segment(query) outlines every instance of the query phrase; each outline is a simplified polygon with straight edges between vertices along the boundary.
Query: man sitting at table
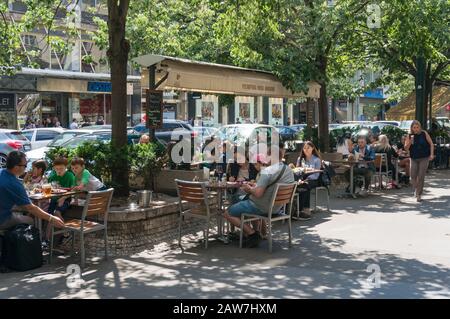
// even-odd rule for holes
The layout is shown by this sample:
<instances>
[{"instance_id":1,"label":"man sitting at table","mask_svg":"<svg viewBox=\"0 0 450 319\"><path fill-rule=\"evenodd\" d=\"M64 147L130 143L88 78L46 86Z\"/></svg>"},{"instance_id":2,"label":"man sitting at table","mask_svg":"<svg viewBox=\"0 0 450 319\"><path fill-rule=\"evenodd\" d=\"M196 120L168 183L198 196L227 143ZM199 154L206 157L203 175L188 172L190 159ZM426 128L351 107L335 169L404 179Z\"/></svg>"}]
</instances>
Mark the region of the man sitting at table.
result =
<instances>
[{"instance_id":1,"label":"man sitting at table","mask_svg":"<svg viewBox=\"0 0 450 319\"><path fill-rule=\"evenodd\" d=\"M224 216L230 223L237 227L240 227L240 221L242 213L249 213L267 216L275 189L277 183L292 183L295 181L292 169L286 165L281 161L284 157L284 142L279 147L279 160L261 171L259 180L256 185L253 186L248 184L243 185L242 189L249 195L249 199L243 200L231 206L225 211ZM261 239L261 234L245 223L243 230L246 236L246 247L256 247ZM274 207L272 212L277 212L282 207ZM261 161L261 154L258 156Z\"/></svg>"},{"instance_id":2,"label":"man sitting at table","mask_svg":"<svg viewBox=\"0 0 450 319\"><path fill-rule=\"evenodd\" d=\"M6 169L0 169L0 230L5 230L19 224L33 224L33 218L12 212L13 206L19 206L19 209L27 212L36 217L47 221L57 227L62 228L64 227L64 223L60 218L50 215L31 202L23 185L18 178L24 174L27 163L25 153L14 151L8 154L6 165Z\"/></svg>"},{"instance_id":3,"label":"man sitting at table","mask_svg":"<svg viewBox=\"0 0 450 319\"><path fill-rule=\"evenodd\" d=\"M361 190L360 195L366 195L370 185L372 176L375 171L375 167L373 163L375 159L375 154L374 149L367 144L366 136L359 136L358 139L358 144L354 148L352 153L357 157L360 163L356 165L353 169L354 177L359 176L363 176L365 181L364 190ZM350 171L345 171L345 177L348 182L350 182ZM346 189L350 192L350 186ZM355 188L355 185L352 187Z\"/></svg>"}]
</instances>

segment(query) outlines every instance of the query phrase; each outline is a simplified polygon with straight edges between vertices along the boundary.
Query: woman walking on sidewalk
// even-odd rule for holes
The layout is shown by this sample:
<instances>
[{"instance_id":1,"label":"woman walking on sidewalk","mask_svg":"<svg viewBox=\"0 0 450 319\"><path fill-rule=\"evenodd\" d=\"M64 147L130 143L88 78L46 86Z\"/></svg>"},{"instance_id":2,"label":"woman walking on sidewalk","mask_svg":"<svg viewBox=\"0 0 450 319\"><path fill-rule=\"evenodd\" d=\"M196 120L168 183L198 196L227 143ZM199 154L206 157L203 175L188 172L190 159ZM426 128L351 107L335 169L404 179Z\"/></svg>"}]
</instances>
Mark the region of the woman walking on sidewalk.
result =
<instances>
[{"instance_id":1,"label":"woman walking on sidewalk","mask_svg":"<svg viewBox=\"0 0 450 319\"><path fill-rule=\"evenodd\" d=\"M425 131L423 131L419 121L414 120L411 125L409 136L405 139L405 150L410 151L411 163L410 175L412 184L415 191L415 195L418 202L422 201L421 197L423 192L424 181L426 172L430 161L434 159L434 144L429 134Z\"/></svg>"}]
</instances>

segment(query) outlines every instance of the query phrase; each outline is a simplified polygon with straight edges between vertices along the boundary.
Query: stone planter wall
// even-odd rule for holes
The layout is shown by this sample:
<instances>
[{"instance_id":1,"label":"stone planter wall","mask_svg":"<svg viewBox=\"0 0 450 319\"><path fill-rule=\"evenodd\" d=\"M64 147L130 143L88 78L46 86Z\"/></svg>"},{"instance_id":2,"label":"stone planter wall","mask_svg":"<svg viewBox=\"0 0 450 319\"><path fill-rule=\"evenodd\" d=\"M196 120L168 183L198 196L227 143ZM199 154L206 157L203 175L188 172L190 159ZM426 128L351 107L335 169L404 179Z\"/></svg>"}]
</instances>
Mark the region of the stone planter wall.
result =
<instances>
[{"instance_id":1,"label":"stone planter wall","mask_svg":"<svg viewBox=\"0 0 450 319\"><path fill-rule=\"evenodd\" d=\"M178 235L178 226L179 210L176 197L169 200L164 200L160 204L153 207L132 209L128 208L111 208L108 220L108 240L109 256L126 256L150 249L163 242L176 242ZM91 257L95 256L104 257L104 242L103 231L85 235L85 245L87 256ZM182 235L197 233L205 227L198 219L192 220L186 220L183 224ZM75 238L75 248L79 247L79 238ZM185 208L189 206L185 204Z\"/></svg>"}]
</instances>

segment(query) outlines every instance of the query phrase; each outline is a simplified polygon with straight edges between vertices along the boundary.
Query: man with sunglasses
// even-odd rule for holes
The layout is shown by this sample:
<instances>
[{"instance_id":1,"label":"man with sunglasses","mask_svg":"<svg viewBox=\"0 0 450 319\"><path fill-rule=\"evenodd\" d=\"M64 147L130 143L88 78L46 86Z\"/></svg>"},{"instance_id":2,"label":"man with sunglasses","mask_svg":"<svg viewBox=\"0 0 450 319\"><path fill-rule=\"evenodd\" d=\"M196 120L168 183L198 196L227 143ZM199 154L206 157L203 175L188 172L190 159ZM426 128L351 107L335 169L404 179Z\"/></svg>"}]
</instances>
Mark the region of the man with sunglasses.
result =
<instances>
[{"instance_id":1,"label":"man with sunglasses","mask_svg":"<svg viewBox=\"0 0 450 319\"><path fill-rule=\"evenodd\" d=\"M13 206L18 206L22 210L38 218L45 220L59 228L64 228L64 223L60 218L50 215L31 202L23 185L18 178L24 174L27 163L25 154L18 151L13 151L7 156L6 169L0 169L0 230L5 230L19 224L33 224L33 220L31 217L20 214L12 213Z\"/></svg>"}]
</instances>

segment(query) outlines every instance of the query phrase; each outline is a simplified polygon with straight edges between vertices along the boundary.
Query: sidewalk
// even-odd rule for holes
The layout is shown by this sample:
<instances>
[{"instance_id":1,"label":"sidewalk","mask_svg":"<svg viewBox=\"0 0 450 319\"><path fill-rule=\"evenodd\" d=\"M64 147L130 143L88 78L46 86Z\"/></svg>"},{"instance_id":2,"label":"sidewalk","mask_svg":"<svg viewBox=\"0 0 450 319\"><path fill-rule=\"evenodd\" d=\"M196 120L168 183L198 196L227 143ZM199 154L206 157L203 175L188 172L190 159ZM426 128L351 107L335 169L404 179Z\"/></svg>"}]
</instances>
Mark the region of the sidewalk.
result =
<instances>
[{"instance_id":1,"label":"sidewalk","mask_svg":"<svg viewBox=\"0 0 450 319\"><path fill-rule=\"evenodd\" d=\"M417 203L412 197L412 188L384 191L377 195L355 199L331 199L332 213L319 212L308 222L293 222L293 247L288 250L287 243L286 224L275 228L273 254L268 254L266 241L255 249L239 249L236 244L225 245L216 241L210 242L210 247L205 251L199 243L186 244L184 253L179 248L169 249L163 243L159 248L128 257L88 263L87 268L83 274L84 284L81 289L69 289L66 284L66 268L71 260L24 273L0 274L0 298L425 298L450 297L450 170L431 171L427 179L424 203ZM366 279L372 274L365 270L372 264L377 264L381 270L381 288L372 288Z\"/></svg>"}]
</instances>

